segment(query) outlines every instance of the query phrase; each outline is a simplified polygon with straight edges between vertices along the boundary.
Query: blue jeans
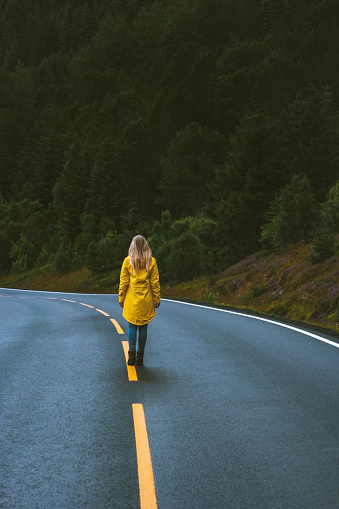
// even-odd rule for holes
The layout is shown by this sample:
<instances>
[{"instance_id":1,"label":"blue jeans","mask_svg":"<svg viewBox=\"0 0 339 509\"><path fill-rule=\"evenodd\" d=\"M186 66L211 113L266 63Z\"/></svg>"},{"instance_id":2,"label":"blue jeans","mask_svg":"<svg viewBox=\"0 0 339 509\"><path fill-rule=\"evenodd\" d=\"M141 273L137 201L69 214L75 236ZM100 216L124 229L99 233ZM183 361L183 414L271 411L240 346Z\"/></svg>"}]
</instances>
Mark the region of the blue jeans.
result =
<instances>
[{"instance_id":1,"label":"blue jeans","mask_svg":"<svg viewBox=\"0 0 339 509\"><path fill-rule=\"evenodd\" d=\"M137 337L137 331L139 327L138 347L138 351L141 353L145 352L144 351L147 338L147 325L149 324L141 325L136 325L129 323L128 339L129 343L129 350L134 350L136 349Z\"/></svg>"}]
</instances>

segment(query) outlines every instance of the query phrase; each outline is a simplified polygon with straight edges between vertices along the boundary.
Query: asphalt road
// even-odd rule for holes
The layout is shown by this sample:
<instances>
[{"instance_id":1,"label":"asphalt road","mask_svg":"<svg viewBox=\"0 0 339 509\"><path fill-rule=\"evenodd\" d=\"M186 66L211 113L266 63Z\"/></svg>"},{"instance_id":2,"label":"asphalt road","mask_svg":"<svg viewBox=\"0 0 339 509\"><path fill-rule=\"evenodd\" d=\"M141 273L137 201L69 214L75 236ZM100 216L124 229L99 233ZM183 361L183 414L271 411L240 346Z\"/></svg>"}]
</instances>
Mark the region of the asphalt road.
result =
<instances>
[{"instance_id":1,"label":"asphalt road","mask_svg":"<svg viewBox=\"0 0 339 509\"><path fill-rule=\"evenodd\" d=\"M143 367L136 369L137 381L130 381L122 342L127 340L127 329L116 295L85 295L22 291L0 289L0 508L28 508L94 508L140 508L138 465L142 472L147 467L142 449L136 450L136 426L132 405L141 403L144 413L152 465L157 505L158 509L261 509L288 508L323 509L339 507L338 484L339 359L338 340L324 334L291 329L267 321L204 307L163 300L156 317L150 325ZM142 508L155 508L151 501Z\"/></svg>"}]
</instances>

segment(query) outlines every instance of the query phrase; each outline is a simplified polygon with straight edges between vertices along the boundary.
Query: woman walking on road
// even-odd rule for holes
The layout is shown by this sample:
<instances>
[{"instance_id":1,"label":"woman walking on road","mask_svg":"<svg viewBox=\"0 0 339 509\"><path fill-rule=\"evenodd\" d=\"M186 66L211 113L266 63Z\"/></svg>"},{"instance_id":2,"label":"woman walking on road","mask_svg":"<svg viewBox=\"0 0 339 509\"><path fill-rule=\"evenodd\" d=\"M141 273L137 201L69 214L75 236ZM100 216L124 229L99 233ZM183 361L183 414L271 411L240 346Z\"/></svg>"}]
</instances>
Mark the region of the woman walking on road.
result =
<instances>
[{"instance_id":1,"label":"woman walking on road","mask_svg":"<svg viewBox=\"0 0 339 509\"><path fill-rule=\"evenodd\" d=\"M124 260L121 269L119 291L119 303L123 310L123 316L129 324L129 331L128 335L129 347L129 352L128 365L135 365L142 366L145 346L147 337L147 327L149 322L153 319L156 314L155 309L160 306L160 288L158 267L156 261L146 240L143 236L137 235L133 239L129 248L129 255ZM138 341L138 348L136 352L137 339Z\"/></svg>"}]
</instances>

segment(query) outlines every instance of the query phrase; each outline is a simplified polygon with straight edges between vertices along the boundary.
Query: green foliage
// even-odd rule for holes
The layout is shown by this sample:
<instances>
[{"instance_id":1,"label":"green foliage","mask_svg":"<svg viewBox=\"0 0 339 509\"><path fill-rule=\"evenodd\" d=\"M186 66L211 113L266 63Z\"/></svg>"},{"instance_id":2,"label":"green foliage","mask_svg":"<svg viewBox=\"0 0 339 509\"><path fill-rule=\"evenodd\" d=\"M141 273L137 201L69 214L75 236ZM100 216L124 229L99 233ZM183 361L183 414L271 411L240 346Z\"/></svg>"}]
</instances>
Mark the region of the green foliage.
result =
<instances>
[{"instance_id":1,"label":"green foliage","mask_svg":"<svg viewBox=\"0 0 339 509\"><path fill-rule=\"evenodd\" d=\"M321 208L321 219L322 225L330 231L335 234L339 233L339 179L335 185L330 188L327 199Z\"/></svg>"},{"instance_id":2,"label":"green foliage","mask_svg":"<svg viewBox=\"0 0 339 509\"><path fill-rule=\"evenodd\" d=\"M166 279L172 282L176 282L189 281L201 273L203 266L203 251L201 243L196 235L189 231L184 233L174 240L167 260L166 269Z\"/></svg>"},{"instance_id":3,"label":"green foliage","mask_svg":"<svg viewBox=\"0 0 339 509\"><path fill-rule=\"evenodd\" d=\"M41 112L34 124L31 132L27 134L20 156L18 163L18 174L17 179L14 184L14 188L18 196L22 196L23 199L28 196L32 201L38 201L46 207L52 201L53 197L52 193L55 185L62 172L64 161L64 153L66 146L67 140L63 130L64 117L61 109L54 105L48 104Z\"/></svg>"},{"instance_id":4,"label":"green foliage","mask_svg":"<svg viewBox=\"0 0 339 509\"><path fill-rule=\"evenodd\" d=\"M162 273L168 274L167 264L179 248L175 246L180 237L197 238L202 252L196 265L203 273L221 270L260 247L260 232L264 241L280 249L294 241L313 236L317 251L333 252L333 204L325 206L326 195L338 176L339 84L336 72L339 53L338 10L333 0L294 2L235 0L112 1L80 2L24 2L17 0L1 0L0 17L0 271L9 270L12 262L18 271L53 258L58 268L88 264L96 270L110 270L120 264L134 234L141 233L148 237ZM285 190L293 174L305 174L310 187ZM301 200L310 208L313 226L298 207ZM316 209L323 203L320 224L316 224ZM284 197L289 193L300 198L290 200L290 211Z\"/></svg>"},{"instance_id":5,"label":"green foliage","mask_svg":"<svg viewBox=\"0 0 339 509\"><path fill-rule=\"evenodd\" d=\"M289 105L284 118L285 125L281 137L285 139L283 147L283 156L289 168L295 172L304 174L308 177L313 193L318 200L323 201L330 186L334 184L338 175L339 153L338 141L339 129L339 117L332 104L332 91L327 85L320 89L310 88L305 90L303 94L299 91Z\"/></svg>"},{"instance_id":6,"label":"green foliage","mask_svg":"<svg viewBox=\"0 0 339 509\"><path fill-rule=\"evenodd\" d=\"M0 221L0 225L4 238L7 239L6 243L11 242L11 247L8 253L11 259L15 261L24 255L28 268L32 268L42 248L46 243L46 235L48 231L48 213L42 209L41 204L26 199L17 203L11 203L6 209L6 213Z\"/></svg>"},{"instance_id":7,"label":"green foliage","mask_svg":"<svg viewBox=\"0 0 339 509\"><path fill-rule=\"evenodd\" d=\"M93 214L87 214L83 213L80 220L81 222L82 231L75 240L74 245L74 251L75 255L76 265L83 265L86 261L86 257L89 246L93 241L96 236L97 226L96 228L95 218Z\"/></svg>"},{"instance_id":8,"label":"green foliage","mask_svg":"<svg viewBox=\"0 0 339 509\"><path fill-rule=\"evenodd\" d=\"M15 260L12 264L11 272L14 274L20 274L25 273L28 269L27 259L27 255L19 254L18 255L15 259Z\"/></svg>"},{"instance_id":9,"label":"green foliage","mask_svg":"<svg viewBox=\"0 0 339 509\"><path fill-rule=\"evenodd\" d=\"M156 258L160 274L162 280L166 280L165 271L166 273L167 260L171 247L173 241L172 236L172 230L173 220L171 215L169 211L163 211L161 215L161 220L156 220L153 225L151 235L148 240L150 246L153 254Z\"/></svg>"},{"instance_id":10,"label":"green foliage","mask_svg":"<svg viewBox=\"0 0 339 509\"><path fill-rule=\"evenodd\" d=\"M337 240L335 234L324 227L320 225L315 232L313 242L313 251L310 258L315 263L321 262L334 255L336 251Z\"/></svg>"},{"instance_id":11,"label":"green foliage","mask_svg":"<svg viewBox=\"0 0 339 509\"><path fill-rule=\"evenodd\" d=\"M58 249L55 255L53 262L53 267L56 272L62 274L64 274L68 272L72 269L72 254L70 248L63 245L61 245Z\"/></svg>"},{"instance_id":12,"label":"green foliage","mask_svg":"<svg viewBox=\"0 0 339 509\"><path fill-rule=\"evenodd\" d=\"M209 292L211 291L206 290L204 297L204 300L209 303L218 303L219 301L219 294L214 292Z\"/></svg>"},{"instance_id":13,"label":"green foliage","mask_svg":"<svg viewBox=\"0 0 339 509\"><path fill-rule=\"evenodd\" d=\"M258 206L255 199L252 195L241 192L232 191L227 198L219 201L216 213L216 226L215 230L217 250L211 254L216 271L221 271L242 258L258 249L258 226L255 213Z\"/></svg>"},{"instance_id":14,"label":"green foliage","mask_svg":"<svg viewBox=\"0 0 339 509\"><path fill-rule=\"evenodd\" d=\"M153 251L156 255L165 243L170 241L172 236L171 233L173 222L171 214L167 209L166 211L162 211L160 221L156 220L153 224L151 238L150 236L149 242L152 247Z\"/></svg>"},{"instance_id":15,"label":"green foliage","mask_svg":"<svg viewBox=\"0 0 339 509\"><path fill-rule=\"evenodd\" d=\"M215 233L214 231L216 226L214 221L204 216L195 217L189 216L177 220L173 220L169 211L163 211L161 217L161 221L155 221L153 225L152 234L148 240L155 256L157 260L160 272L164 281L173 281L180 276L174 276L172 272L169 268L181 247L182 239L187 238L190 244L194 238L197 244L197 255L192 255L194 259L198 258L197 266L199 269L200 273L209 273L214 270L213 259L210 254L210 250L215 246ZM176 275L179 269L174 269Z\"/></svg>"},{"instance_id":16,"label":"green foliage","mask_svg":"<svg viewBox=\"0 0 339 509\"><path fill-rule=\"evenodd\" d=\"M123 259L126 255L125 245L123 244L121 236L117 235L116 233L108 232L104 238L102 238L97 242L91 242L88 246L86 262L88 267L95 272L98 273L110 271L120 267Z\"/></svg>"},{"instance_id":17,"label":"green foliage","mask_svg":"<svg viewBox=\"0 0 339 509\"><path fill-rule=\"evenodd\" d=\"M48 263L50 257L48 252L46 248L44 247L43 247L36 261L36 264L34 264L38 267L42 266Z\"/></svg>"},{"instance_id":18,"label":"green foliage","mask_svg":"<svg viewBox=\"0 0 339 509\"><path fill-rule=\"evenodd\" d=\"M12 271L15 273L23 272L33 265L34 257L34 244L29 240L22 234L17 242L13 242L10 252L10 256L13 261L12 266Z\"/></svg>"},{"instance_id":19,"label":"green foliage","mask_svg":"<svg viewBox=\"0 0 339 509\"><path fill-rule=\"evenodd\" d=\"M11 265L10 253L11 245L10 239L8 237L5 233L1 232L0 233L0 272L2 273L6 272L10 269Z\"/></svg>"},{"instance_id":20,"label":"green foliage","mask_svg":"<svg viewBox=\"0 0 339 509\"><path fill-rule=\"evenodd\" d=\"M313 252L311 258L315 262L320 262L332 256L336 253L337 243L337 235L339 232L339 181L329 190L327 201L322 204L319 224L315 231L314 236Z\"/></svg>"},{"instance_id":21,"label":"green foliage","mask_svg":"<svg viewBox=\"0 0 339 509\"><path fill-rule=\"evenodd\" d=\"M163 176L158 187L162 196L159 200L160 204L169 208L175 217L197 214L201 209L202 204L208 202L211 198L208 185L212 177L215 166L220 165L223 158L223 148L225 144L224 138L216 132L212 133L204 129L196 122L188 125L181 131L177 132L171 141L168 150L168 156L162 160Z\"/></svg>"},{"instance_id":22,"label":"green foliage","mask_svg":"<svg viewBox=\"0 0 339 509\"><path fill-rule=\"evenodd\" d=\"M268 221L263 226L261 239L264 245L269 245L275 249L280 250L286 248L290 245L296 243L309 240L312 230L318 219L318 207L310 188L309 182L306 176L302 175L295 175L289 185L283 188L272 204L267 216Z\"/></svg>"}]
</instances>

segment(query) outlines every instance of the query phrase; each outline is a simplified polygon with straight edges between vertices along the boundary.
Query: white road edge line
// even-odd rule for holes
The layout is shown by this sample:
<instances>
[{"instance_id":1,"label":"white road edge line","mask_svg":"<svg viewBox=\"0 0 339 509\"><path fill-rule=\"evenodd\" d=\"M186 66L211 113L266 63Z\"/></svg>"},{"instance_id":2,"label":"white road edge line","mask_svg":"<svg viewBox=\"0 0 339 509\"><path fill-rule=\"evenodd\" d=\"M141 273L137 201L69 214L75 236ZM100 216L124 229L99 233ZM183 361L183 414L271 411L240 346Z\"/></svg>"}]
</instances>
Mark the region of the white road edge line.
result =
<instances>
[{"instance_id":1,"label":"white road edge line","mask_svg":"<svg viewBox=\"0 0 339 509\"><path fill-rule=\"evenodd\" d=\"M265 318L256 316L234 311L226 310L198 304L179 301L171 299L162 299L162 301L167 301L192 306L213 310L226 313L238 315L270 323L282 327L287 328L300 333L311 337L331 345L339 349L339 343L334 342L322 337L317 335L289 325Z\"/></svg>"},{"instance_id":2,"label":"white road edge line","mask_svg":"<svg viewBox=\"0 0 339 509\"><path fill-rule=\"evenodd\" d=\"M320 341L331 345L339 349L339 343L334 342L320 336L314 334L292 326L272 320L260 317L239 312L221 309L203 305L170 299L162 298L162 301L167 301L192 306L213 310L226 313L238 315L250 318L267 322L282 327L287 328L316 339ZM10 288L0 288L0 290L29 292L44 293L60 294L69 295L84 295L88 296L109 295L117 295L115 294L78 294L75 292L72 293L68 292L39 291L35 290L26 290Z\"/></svg>"},{"instance_id":3,"label":"white road edge line","mask_svg":"<svg viewBox=\"0 0 339 509\"><path fill-rule=\"evenodd\" d=\"M27 292L38 293L67 295L88 296L93 296L106 295L106 296L113 295L117 295L115 294L101 294L95 293L91 294L87 293L67 292L58 291L38 290L21 289L11 288L0 288L0 290L10 291L23 292Z\"/></svg>"}]
</instances>

